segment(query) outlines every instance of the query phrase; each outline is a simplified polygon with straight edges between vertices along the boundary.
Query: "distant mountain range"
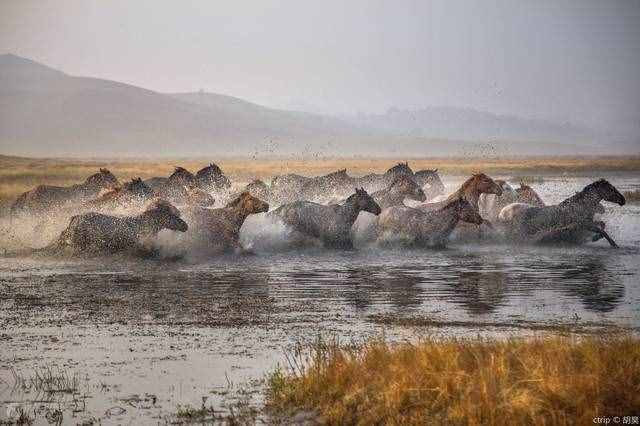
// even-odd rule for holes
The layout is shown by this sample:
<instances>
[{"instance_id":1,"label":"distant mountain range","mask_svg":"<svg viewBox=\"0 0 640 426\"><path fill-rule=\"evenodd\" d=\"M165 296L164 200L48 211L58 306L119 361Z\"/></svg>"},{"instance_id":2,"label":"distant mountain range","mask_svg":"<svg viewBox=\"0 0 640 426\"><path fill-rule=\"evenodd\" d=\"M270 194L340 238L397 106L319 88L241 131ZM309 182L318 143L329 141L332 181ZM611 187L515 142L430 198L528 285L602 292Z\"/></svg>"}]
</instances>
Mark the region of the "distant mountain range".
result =
<instances>
[{"instance_id":1,"label":"distant mountain range","mask_svg":"<svg viewBox=\"0 0 640 426\"><path fill-rule=\"evenodd\" d=\"M459 108L434 108L417 111L390 110L387 114L338 117L269 108L229 96L210 93L161 93L109 80L72 76L33 61L10 54L0 55L0 154L60 156L111 156L129 155L168 156L224 155L374 155L426 156L456 154L479 154L490 145L499 154L544 154L550 151L560 154L609 152L598 148L599 135L576 126L493 114Z\"/></svg>"}]
</instances>

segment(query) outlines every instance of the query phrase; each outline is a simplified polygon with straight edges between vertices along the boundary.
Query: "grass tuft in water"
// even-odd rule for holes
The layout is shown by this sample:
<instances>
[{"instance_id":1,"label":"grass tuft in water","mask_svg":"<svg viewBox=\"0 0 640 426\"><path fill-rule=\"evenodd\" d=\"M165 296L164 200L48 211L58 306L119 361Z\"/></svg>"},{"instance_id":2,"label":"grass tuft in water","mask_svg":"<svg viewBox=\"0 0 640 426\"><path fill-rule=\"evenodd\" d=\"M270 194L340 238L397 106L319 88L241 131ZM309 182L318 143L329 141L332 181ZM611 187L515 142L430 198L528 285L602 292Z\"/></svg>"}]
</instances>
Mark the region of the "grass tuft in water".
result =
<instances>
[{"instance_id":1,"label":"grass tuft in water","mask_svg":"<svg viewBox=\"0 0 640 426\"><path fill-rule=\"evenodd\" d=\"M274 416L292 417L300 413L315 412L322 423L352 425L381 424L591 424L594 417L634 415L640 406L640 343L637 337L626 335L615 337L561 337L496 340L470 339L423 340L417 343L390 344L382 340L372 340L357 348L319 342L304 354L288 355L297 359L293 368L275 370L267 377L267 408Z\"/></svg>"}]
</instances>

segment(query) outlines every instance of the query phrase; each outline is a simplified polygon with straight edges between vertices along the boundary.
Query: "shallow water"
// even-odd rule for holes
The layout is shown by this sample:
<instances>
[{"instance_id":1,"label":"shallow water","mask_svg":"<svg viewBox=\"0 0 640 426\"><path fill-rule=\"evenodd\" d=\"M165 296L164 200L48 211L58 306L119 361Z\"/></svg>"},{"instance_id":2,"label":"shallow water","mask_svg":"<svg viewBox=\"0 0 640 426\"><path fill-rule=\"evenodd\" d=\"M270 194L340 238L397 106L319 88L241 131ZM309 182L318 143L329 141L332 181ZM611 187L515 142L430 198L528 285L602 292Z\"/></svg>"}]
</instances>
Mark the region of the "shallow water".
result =
<instances>
[{"instance_id":1,"label":"shallow water","mask_svg":"<svg viewBox=\"0 0 640 426\"><path fill-rule=\"evenodd\" d=\"M223 406L226 392L262 375L283 361L283 351L299 341L308 342L320 334L358 340L384 332L391 339L413 338L422 333L442 335L505 335L538 333L552 327L569 327L581 331L611 327L638 329L640 325L640 205L609 206L602 219L621 248L614 251L603 241L581 247L518 247L496 244L452 244L447 250L364 250L340 253L316 249L245 256L230 256L201 261L166 261L111 258L106 260L60 261L25 258L0 258L0 420L19 406L36 413L38 423L46 424L45 414L59 408L66 424L95 419L106 423L162 424L170 422L178 404L206 405ZM75 394L42 394L16 386L10 368L29 378L36 369L53 366L78 375L81 384ZM560 201L586 185L593 178L546 177L544 183L533 185L548 203ZM640 188L639 176L623 175L609 178L621 191ZM429 322L420 328L392 325L396 318L417 318ZM461 179L447 179L447 188L453 191ZM252 393L261 387L247 386Z\"/></svg>"}]
</instances>

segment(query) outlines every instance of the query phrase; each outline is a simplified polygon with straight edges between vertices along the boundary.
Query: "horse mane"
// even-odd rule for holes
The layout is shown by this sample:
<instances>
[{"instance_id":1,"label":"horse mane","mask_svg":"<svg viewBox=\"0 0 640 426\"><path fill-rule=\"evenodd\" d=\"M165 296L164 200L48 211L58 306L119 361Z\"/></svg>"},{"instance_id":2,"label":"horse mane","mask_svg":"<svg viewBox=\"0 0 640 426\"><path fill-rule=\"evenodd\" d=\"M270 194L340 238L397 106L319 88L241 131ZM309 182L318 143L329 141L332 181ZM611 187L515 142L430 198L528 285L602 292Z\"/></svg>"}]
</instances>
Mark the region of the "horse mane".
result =
<instances>
[{"instance_id":1,"label":"horse mane","mask_svg":"<svg viewBox=\"0 0 640 426\"><path fill-rule=\"evenodd\" d=\"M458 199L463 198L462 195L465 194L467 189L477 180L482 177L488 177L483 173L476 173L470 177L453 193L444 201L452 201Z\"/></svg>"},{"instance_id":2,"label":"horse mane","mask_svg":"<svg viewBox=\"0 0 640 426\"><path fill-rule=\"evenodd\" d=\"M578 203L585 199L592 191L597 190L597 187L604 184L609 184L608 180L602 179L593 182L585 186L582 190L575 193L575 194L558 204L561 205L565 205L573 203Z\"/></svg>"},{"instance_id":3,"label":"horse mane","mask_svg":"<svg viewBox=\"0 0 640 426\"><path fill-rule=\"evenodd\" d=\"M401 173L405 172L408 174L413 174L413 170L409 167L408 162L408 161L403 163L401 162L388 169L385 174L390 174Z\"/></svg>"}]
</instances>

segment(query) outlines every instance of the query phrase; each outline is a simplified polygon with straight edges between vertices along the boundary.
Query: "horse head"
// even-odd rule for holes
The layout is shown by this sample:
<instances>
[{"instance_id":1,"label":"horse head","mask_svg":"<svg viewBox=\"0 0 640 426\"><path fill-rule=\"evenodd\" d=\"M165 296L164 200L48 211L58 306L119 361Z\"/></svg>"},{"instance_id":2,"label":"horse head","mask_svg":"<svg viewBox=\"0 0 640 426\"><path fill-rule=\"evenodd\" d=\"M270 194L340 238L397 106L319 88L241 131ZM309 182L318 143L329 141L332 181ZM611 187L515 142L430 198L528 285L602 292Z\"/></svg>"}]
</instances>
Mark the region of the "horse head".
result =
<instances>
[{"instance_id":1,"label":"horse head","mask_svg":"<svg viewBox=\"0 0 640 426\"><path fill-rule=\"evenodd\" d=\"M587 186L585 190L590 187L599 195L601 199L610 202L615 203L621 206L625 205L626 201L625 197L610 183L604 179L600 179Z\"/></svg>"},{"instance_id":2,"label":"horse head","mask_svg":"<svg viewBox=\"0 0 640 426\"><path fill-rule=\"evenodd\" d=\"M520 188L515 189L517 196L519 202L525 203L540 207L544 206L545 204L541 198L534 189L527 185L521 182Z\"/></svg>"},{"instance_id":3,"label":"horse head","mask_svg":"<svg viewBox=\"0 0 640 426\"><path fill-rule=\"evenodd\" d=\"M426 196L424 192L420 186L414 180L409 177L404 175L401 175L396 177L390 186L390 190L411 199L422 202L426 201Z\"/></svg>"},{"instance_id":4,"label":"horse head","mask_svg":"<svg viewBox=\"0 0 640 426\"><path fill-rule=\"evenodd\" d=\"M209 186L213 186L220 189L226 189L230 187L231 183L229 179L225 176L221 168L214 163L210 163L209 165L201 169L197 172L195 177L198 182L205 185Z\"/></svg>"},{"instance_id":5,"label":"horse head","mask_svg":"<svg viewBox=\"0 0 640 426\"><path fill-rule=\"evenodd\" d=\"M472 176L463 186L470 186L474 188L478 193L493 194L500 196L503 194L503 190L501 186L488 176L483 173L477 173Z\"/></svg>"},{"instance_id":6,"label":"horse head","mask_svg":"<svg viewBox=\"0 0 640 426\"><path fill-rule=\"evenodd\" d=\"M430 170L426 169L415 172L414 178L418 184L422 187L428 186L428 191L430 194L430 199L440 195L444 194L445 187L438 173L437 169Z\"/></svg>"},{"instance_id":7,"label":"horse head","mask_svg":"<svg viewBox=\"0 0 640 426\"><path fill-rule=\"evenodd\" d=\"M346 200L346 204L350 203L354 205L358 211L365 211L371 213L375 215L379 215L381 211L380 207L373 198L368 194L364 188L356 188L354 193Z\"/></svg>"}]
</instances>

